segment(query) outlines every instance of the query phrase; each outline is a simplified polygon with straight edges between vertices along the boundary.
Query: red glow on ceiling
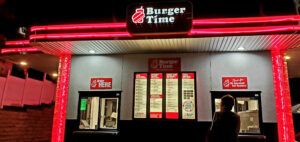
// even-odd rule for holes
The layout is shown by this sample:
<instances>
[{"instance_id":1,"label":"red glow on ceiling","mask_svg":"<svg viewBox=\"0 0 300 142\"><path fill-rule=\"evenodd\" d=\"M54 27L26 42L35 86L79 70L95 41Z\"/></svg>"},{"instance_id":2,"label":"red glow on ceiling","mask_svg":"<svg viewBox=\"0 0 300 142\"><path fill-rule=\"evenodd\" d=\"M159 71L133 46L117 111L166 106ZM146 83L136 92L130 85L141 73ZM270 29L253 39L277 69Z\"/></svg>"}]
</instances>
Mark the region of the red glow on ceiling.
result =
<instances>
[{"instance_id":1,"label":"red glow on ceiling","mask_svg":"<svg viewBox=\"0 0 300 142\"><path fill-rule=\"evenodd\" d=\"M274 89L276 106L277 116L278 134L279 138L279 142L293 142L295 141L295 137L294 130L292 113L291 108L291 104L289 88L287 69L287 65L284 60L284 51L282 50L273 50L271 51L272 61L273 73Z\"/></svg>"},{"instance_id":2,"label":"red glow on ceiling","mask_svg":"<svg viewBox=\"0 0 300 142\"><path fill-rule=\"evenodd\" d=\"M131 37L131 35L127 32L102 32L98 33L71 33L53 34L42 34L30 35L30 40L39 39L70 39L87 38L106 38L123 37Z\"/></svg>"},{"instance_id":3,"label":"red glow on ceiling","mask_svg":"<svg viewBox=\"0 0 300 142\"><path fill-rule=\"evenodd\" d=\"M245 27L227 28L221 28L203 29L193 29L187 34L190 35L214 35L233 34L257 34L261 33L278 32L282 32L295 31L300 30L300 25L292 25L290 26L275 26L257 27Z\"/></svg>"},{"instance_id":4,"label":"red glow on ceiling","mask_svg":"<svg viewBox=\"0 0 300 142\"><path fill-rule=\"evenodd\" d=\"M86 29L100 29L117 28L126 28L126 24L125 22L123 23L107 23L89 24L81 24L63 25L58 25L40 26L34 26L31 28L31 32L38 31L42 31L59 30L69 30Z\"/></svg>"},{"instance_id":5,"label":"red glow on ceiling","mask_svg":"<svg viewBox=\"0 0 300 142\"><path fill-rule=\"evenodd\" d=\"M213 19L203 19L193 20L193 25L208 25L225 24L243 24L260 23L278 22L286 22L290 21L291 22L295 22L300 21L300 15L290 15L288 16L278 16L260 17L256 17L238 18L231 18Z\"/></svg>"},{"instance_id":6,"label":"red glow on ceiling","mask_svg":"<svg viewBox=\"0 0 300 142\"><path fill-rule=\"evenodd\" d=\"M29 45L30 44L29 40L22 40L18 41L6 41L5 44L6 46L13 45Z\"/></svg>"},{"instance_id":7,"label":"red glow on ceiling","mask_svg":"<svg viewBox=\"0 0 300 142\"><path fill-rule=\"evenodd\" d=\"M37 52L41 50L38 49L33 47L30 47L26 48L7 48L1 49L1 54L13 53L24 52Z\"/></svg>"},{"instance_id":8,"label":"red glow on ceiling","mask_svg":"<svg viewBox=\"0 0 300 142\"><path fill-rule=\"evenodd\" d=\"M57 84L56 95L55 104L55 108L53 122L52 133L52 137L51 141L54 142L64 142L65 125L66 117L67 103L68 97L69 77L70 73L70 69L71 55L62 55L61 57L60 55L59 68L59 74Z\"/></svg>"}]
</instances>

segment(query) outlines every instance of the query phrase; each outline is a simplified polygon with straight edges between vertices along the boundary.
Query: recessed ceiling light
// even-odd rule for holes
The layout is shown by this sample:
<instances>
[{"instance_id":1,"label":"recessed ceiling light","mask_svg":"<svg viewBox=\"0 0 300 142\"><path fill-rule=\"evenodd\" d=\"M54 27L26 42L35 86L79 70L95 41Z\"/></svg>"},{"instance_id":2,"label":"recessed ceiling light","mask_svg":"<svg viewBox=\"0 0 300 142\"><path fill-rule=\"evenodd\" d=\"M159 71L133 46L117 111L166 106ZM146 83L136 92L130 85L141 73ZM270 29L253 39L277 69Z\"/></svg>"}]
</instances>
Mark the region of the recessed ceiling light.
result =
<instances>
[{"instance_id":1,"label":"recessed ceiling light","mask_svg":"<svg viewBox=\"0 0 300 142\"><path fill-rule=\"evenodd\" d=\"M285 59L288 60L292 57L289 56L284 56Z\"/></svg>"},{"instance_id":2,"label":"recessed ceiling light","mask_svg":"<svg viewBox=\"0 0 300 142\"><path fill-rule=\"evenodd\" d=\"M93 53L92 54L96 52L93 50L89 50L89 53Z\"/></svg>"},{"instance_id":3,"label":"recessed ceiling light","mask_svg":"<svg viewBox=\"0 0 300 142\"><path fill-rule=\"evenodd\" d=\"M53 73L52 75L53 77L57 77L59 75L57 73Z\"/></svg>"},{"instance_id":4,"label":"recessed ceiling light","mask_svg":"<svg viewBox=\"0 0 300 142\"><path fill-rule=\"evenodd\" d=\"M241 47L238 48L239 51L241 51L245 50L245 48L241 46Z\"/></svg>"},{"instance_id":5,"label":"recessed ceiling light","mask_svg":"<svg viewBox=\"0 0 300 142\"><path fill-rule=\"evenodd\" d=\"M25 66L27 65L27 62L23 61L22 62L21 60L20 65Z\"/></svg>"}]
</instances>

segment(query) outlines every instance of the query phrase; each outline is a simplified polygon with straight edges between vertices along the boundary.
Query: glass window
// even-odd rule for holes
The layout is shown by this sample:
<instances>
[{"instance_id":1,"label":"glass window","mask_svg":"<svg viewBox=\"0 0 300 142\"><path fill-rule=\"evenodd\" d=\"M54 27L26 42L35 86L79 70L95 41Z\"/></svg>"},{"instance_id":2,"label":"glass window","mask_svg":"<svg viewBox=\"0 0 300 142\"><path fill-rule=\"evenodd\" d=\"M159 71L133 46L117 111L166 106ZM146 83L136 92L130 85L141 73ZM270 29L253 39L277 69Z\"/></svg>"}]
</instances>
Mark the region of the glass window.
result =
<instances>
[{"instance_id":1,"label":"glass window","mask_svg":"<svg viewBox=\"0 0 300 142\"><path fill-rule=\"evenodd\" d=\"M215 101L215 110L216 112L221 111L221 99L220 98L216 98ZM231 111L234 112L235 112L235 107L234 105Z\"/></svg>"},{"instance_id":2,"label":"glass window","mask_svg":"<svg viewBox=\"0 0 300 142\"><path fill-rule=\"evenodd\" d=\"M100 124L100 128L111 129L117 129L118 117L118 98L101 98L101 111Z\"/></svg>"},{"instance_id":3,"label":"glass window","mask_svg":"<svg viewBox=\"0 0 300 142\"><path fill-rule=\"evenodd\" d=\"M253 97L237 97L237 112L240 116L241 122L241 126L240 133L260 133L259 118L259 110L258 99L257 99Z\"/></svg>"},{"instance_id":4,"label":"glass window","mask_svg":"<svg viewBox=\"0 0 300 142\"><path fill-rule=\"evenodd\" d=\"M80 101L80 116L79 129L97 129L98 125L98 121L99 105L99 97L82 97Z\"/></svg>"},{"instance_id":5,"label":"glass window","mask_svg":"<svg viewBox=\"0 0 300 142\"><path fill-rule=\"evenodd\" d=\"M245 91L246 92L241 92L235 91L237 92L231 91L233 92L225 91L212 91L212 107L213 105L212 114L221 111L221 99L224 95L228 94L232 95L235 99L235 104L232 109L231 111L237 113L240 117L241 123L240 130L240 134L261 134L262 114L260 106L260 92L258 91L249 92Z\"/></svg>"}]
</instances>

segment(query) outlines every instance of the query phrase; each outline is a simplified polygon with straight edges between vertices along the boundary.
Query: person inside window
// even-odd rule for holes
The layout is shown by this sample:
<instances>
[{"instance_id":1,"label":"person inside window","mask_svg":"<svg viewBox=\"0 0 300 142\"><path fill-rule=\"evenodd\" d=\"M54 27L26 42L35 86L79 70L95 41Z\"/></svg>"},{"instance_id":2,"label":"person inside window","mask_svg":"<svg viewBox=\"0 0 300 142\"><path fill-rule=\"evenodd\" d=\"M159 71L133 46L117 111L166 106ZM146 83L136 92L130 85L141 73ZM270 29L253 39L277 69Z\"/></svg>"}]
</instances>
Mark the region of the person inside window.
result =
<instances>
[{"instance_id":1,"label":"person inside window","mask_svg":"<svg viewBox=\"0 0 300 142\"><path fill-rule=\"evenodd\" d=\"M210 142L238 142L238 135L240 128L240 116L234 112L231 111L235 101L234 102L234 97L228 94L228 95L223 96L221 99L221 111L219 112L215 112L213 119L213 121L209 132L207 141Z\"/></svg>"}]
</instances>

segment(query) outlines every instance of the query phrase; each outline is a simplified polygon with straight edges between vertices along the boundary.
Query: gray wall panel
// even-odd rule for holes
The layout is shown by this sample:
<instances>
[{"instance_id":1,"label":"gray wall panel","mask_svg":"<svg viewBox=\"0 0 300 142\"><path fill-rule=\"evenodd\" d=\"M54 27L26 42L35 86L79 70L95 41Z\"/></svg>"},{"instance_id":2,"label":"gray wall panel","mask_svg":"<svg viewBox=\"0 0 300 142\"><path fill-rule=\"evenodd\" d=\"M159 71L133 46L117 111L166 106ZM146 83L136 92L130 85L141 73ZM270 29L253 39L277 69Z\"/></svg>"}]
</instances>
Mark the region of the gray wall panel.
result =
<instances>
[{"instance_id":1,"label":"gray wall panel","mask_svg":"<svg viewBox=\"0 0 300 142\"><path fill-rule=\"evenodd\" d=\"M247 52L243 53L239 52L226 53L194 53L172 54L137 54L115 55L83 56L72 56L69 92L68 100L67 119L77 119L78 91L89 91L90 78L97 77L113 78L113 90L122 90L121 105L121 120L132 120L133 94L134 72L147 72L148 68L148 58L181 57L182 66L182 71L196 71L197 79L197 95L198 121L211 121L211 96L210 91L222 91L222 77L227 76L247 76L248 80L249 90L254 91L262 91L263 122L276 122L276 114L274 96L271 59L269 52Z\"/></svg>"}]
</instances>

